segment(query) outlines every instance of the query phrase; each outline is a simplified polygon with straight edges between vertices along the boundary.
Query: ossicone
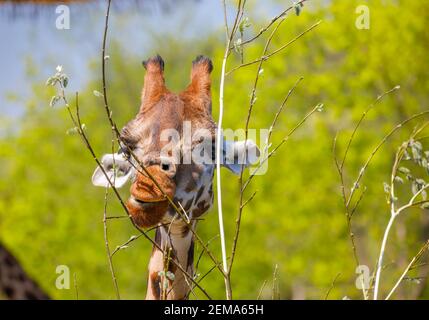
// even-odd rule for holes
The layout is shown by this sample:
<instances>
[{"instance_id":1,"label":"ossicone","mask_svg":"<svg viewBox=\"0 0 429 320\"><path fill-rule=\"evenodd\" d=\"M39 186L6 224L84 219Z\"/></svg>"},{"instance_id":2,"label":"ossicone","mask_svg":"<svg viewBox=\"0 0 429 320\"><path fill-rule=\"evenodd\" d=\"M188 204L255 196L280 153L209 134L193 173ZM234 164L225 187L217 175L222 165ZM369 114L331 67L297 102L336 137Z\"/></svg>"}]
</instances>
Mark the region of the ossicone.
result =
<instances>
[{"instance_id":1,"label":"ossicone","mask_svg":"<svg viewBox=\"0 0 429 320\"><path fill-rule=\"evenodd\" d=\"M164 61L160 55L158 53L157 55L148 59L143 61L142 64L146 70L148 70L153 67L159 69L159 71L164 71Z\"/></svg>"}]
</instances>

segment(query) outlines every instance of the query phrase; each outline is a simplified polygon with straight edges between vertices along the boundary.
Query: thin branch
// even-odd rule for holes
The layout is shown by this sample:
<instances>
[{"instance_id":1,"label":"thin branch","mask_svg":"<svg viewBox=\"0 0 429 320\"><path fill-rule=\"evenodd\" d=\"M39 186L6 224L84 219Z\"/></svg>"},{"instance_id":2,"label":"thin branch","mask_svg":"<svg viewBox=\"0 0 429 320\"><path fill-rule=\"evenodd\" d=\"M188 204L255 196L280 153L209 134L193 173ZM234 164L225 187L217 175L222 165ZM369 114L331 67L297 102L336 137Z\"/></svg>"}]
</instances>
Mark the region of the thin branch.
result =
<instances>
[{"instance_id":1,"label":"thin branch","mask_svg":"<svg viewBox=\"0 0 429 320\"><path fill-rule=\"evenodd\" d=\"M257 300L260 300L260 298L265 287L267 283L267 279L266 281L265 279L259 291L259 293L257 297Z\"/></svg>"},{"instance_id":2,"label":"thin branch","mask_svg":"<svg viewBox=\"0 0 429 320\"><path fill-rule=\"evenodd\" d=\"M273 274L272 291L272 300L275 300L277 296L278 299L279 290L278 289L278 266L276 263Z\"/></svg>"},{"instance_id":3,"label":"thin branch","mask_svg":"<svg viewBox=\"0 0 429 320\"><path fill-rule=\"evenodd\" d=\"M197 260L195 267L195 273L197 273L199 266L199 264L203 255L205 251L203 250L202 249ZM212 241L216 239L216 238L220 236L219 235L215 235L215 236L208 240L206 246L208 247Z\"/></svg>"},{"instance_id":4,"label":"thin branch","mask_svg":"<svg viewBox=\"0 0 429 320\"><path fill-rule=\"evenodd\" d=\"M268 60L269 58L278 53L282 51L288 47L306 34L321 24L322 21L318 21L318 22L314 24L310 27L285 44L277 49L271 53L264 55L261 57L253 61L238 65L227 72L226 75L229 75L235 71L244 67L246 67L255 64L259 62Z\"/></svg>"},{"instance_id":5,"label":"thin branch","mask_svg":"<svg viewBox=\"0 0 429 320\"><path fill-rule=\"evenodd\" d=\"M284 107L292 94L301 81L305 78L301 77L295 82L295 83L292 88L288 91L288 93L282 102L276 113L270 126L266 141L265 142L265 146L266 146L264 154L268 151L270 140L275 126L280 115L284 108Z\"/></svg>"},{"instance_id":6,"label":"thin branch","mask_svg":"<svg viewBox=\"0 0 429 320\"><path fill-rule=\"evenodd\" d=\"M333 280L331 285L327 292L326 293L324 300L327 300L331 292L335 285L337 280L341 275L341 273L338 273Z\"/></svg>"},{"instance_id":7,"label":"thin branch","mask_svg":"<svg viewBox=\"0 0 429 320\"><path fill-rule=\"evenodd\" d=\"M224 21L225 30L226 40L228 40L229 36L229 28L228 23L227 10L226 1L224 0L222 0L223 7Z\"/></svg>"},{"instance_id":8,"label":"thin branch","mask_svg":"<svg viewBox=\"0 0 429 320\"><path fill-rule=\"evenodd\" d=\"M379 96L377 98L363 113L361 117L355 126L353 131L350 137L345 150L343 158L341 162L340 169L342 170L344 166L351 144L354 138L356 133L364 119L370 110L374 108L384 97L395 91L400 89L399 85L385 92Z\"/></svg>"},{"instance_id":9,"label":"thin branch","mask_svg":"<svg viewBox=\"0 0 429 320\"><path fill-rule=\"evenodd\" d=\"M247 40L243 41L241 45L245 45L252 42L258 38L268 30L275 22L281 18L282 18L291 10L295 8L295 6L290 6L282 12L273 18L271 20L268 24L259 31L256 35L251 38ZM303 4L303 3L308 0L300 0L294 5L299 5Z\"/></svg>"},{"instance_id":10,"label":"thin branch","mask_svg":"<svg viewBox=\"0 0 429 320\"><path fill-rule=\"evenodd\" d=\"M242 212L245 205L243 202L244 193L243 186L244 160L240 170L239 183L240 192L239 203L239 208L236 220L236 225L234 237L231 252L231 257L229 267L229 274L231 274L232 267L234 262L235 255L239 237L240 232ZM257 69L253 86L251 92L251 99L250 97L248 112L245 125L245 143L247 143L248 133L250 120L255 102L256 102L256 92L264 60L261 60L259 64ZM268 38L262 52L261 56L265 55L274 36L285 19L281 19L278 23ZM270 129L272 131L278 117L289 97L294 88L294 86L289 92L280 107L277 113L274 118L273 123ZM251 200L255 194L253 194L250 199Z\"/></svg>"},{"instance_id":11,"label":"thin branch","mask_svg":"<svg viewBox=\"0 0 429 320\"><path fill-rule=\"evenodd\" d=\"M250 203L255 196L257 192L257 189L243 204L241 204L240 208L242 209L249 203Z\"/></svg>"},{"instance_id":12,"label":"thin branch","mask_svg":"<svg viewBox=\"0 0 429 320\"><path fill-rule=\"evenodd\" d=\"M414 256L396 283L387 296L385 300L389 300L400 284L408 273L419 260L425 251L428 250L429 246L429 239L421 248L418 253Z\"/></svg>"},{"instance_id":13,"label":"thin branch","mask_svg":"<svg viewBox=\"0 0 429 320\"><path fill-rule=\"evenodd\" d=\"M106 217L107 215L108 191L109 189L106 187L104 202L103 226L104 234L105 245L108 262L111 275L115 290L116 297L119 301L121 299L120 296L119 289L116 276L114 267L110 250L109 242L108 237L108 230Z\"/></svg>"},{"instance_id":14,"label":"thin branch","mask_svg":"<svg viewBox=\"0 0 429 320\"><path fill-rule=\"evenodd\" d=\"M387 135L385 135L378 145L373 150L360 171L358 176L354 183L349 197L347 203L347 207L349 206L352 199L354 193L358 187L361 180L362 179L367 168L370 163L375 155L382 146L387 142L390 137L405 125L413 120L423 116L429 114L429 111L425 111L414 115L395 126Z\"/></svg>"},{"instance_id":15,"label":"thin branch","mask_svg":"<svg viewBox=\"0 0 429 320\"><path fill-rule=\"evenodd\" d=\"M384 233L382 243L381 245L379 257L377 265L375 281L374 288L374 300L377 300L378 298L379 285L380 281L381 273L383 262L384 255L388 237L390 231L396 217L396 215L392 214L390 218Z\"/></svg>"},{"instance_id":16,"label":"thin branch","mask_svg":"<svg viewBox=\"0 0 429 320\"><path fill-rule=\"evenodd\" d=\"M301 121L296 125L293 128L281 141L277 146L273 148L271 152L265 157L255 169L251 175L248 178L244 184L242 188L243 192L244 192L258 171L266 161L273 156L278 149L283 146L284 143L288 141L295 131L303 125L310 116L319 110L321 104L317 104L311 111L307 113Z\"/></svg>"},{"instance_id":17,"label":"thin branch","mask_svg":"<svg viewBox=\"0 0 429 320\"><path fill-rule=\"evenodd\" d=\"M347 224L347 228L356 265L359 266L360 264L356 246L354 234L352 230L352 218L363 198L366 188L361 194L358 200L350 212L350 207L351 199L359 186L360 179L353 184L348 198L346 194L346 188L344 178L344 167L350 147L359 128L364 119L370 110L382 100L387 95L399 89L398 85L378 96L374 102L368 106L355 126L349 139L340 164L336 155L336 149L338 134L335 135L333 146L333 155L338 174L340 178L341 188L341 193L345 210ZM362 290L364 299L367 300L368 296L363 281L363 277L361 277L362 283ZM363 174L365 169L361 169L361 173Z\"/></svg>"},{"instance_id":18,"label":"thin branch","mask_svg":"<svg viewBox=\"0 0 429 320\"><path fill-rule=\"evenodd\" d=\"M79 300L79 293L78 289L77 278L76 273L73 273L73 279L75 291L76 296L76 300Z\"/></svg>"},{"instance_id":19,"label":"thin branch","mask_svg":"<svg viewBox=\"0 0 429 320\"><path fill-rule=\"evenodd\" d=\"M124 215L122 216L108 216L107 215L106 220L121 219L129 219L129 217Z\"/></svg>"},{"instance_id":20,"label":"thin branch","mask_svg":"<svg viewBox=\"0 0 429 320\"><path fill-rule=\"evenodd\" d=\"M377 265L375 281L374 286L374 300L378 299L379 288L382 269L382 265L386 247L389 234L396 217L400 214L405 210L411 207L417 206L428 203L429 201L424 200L422 201L414 202L417 197L425 191L429 186L429 185L422 187L419 191L414 194L406 205L404 205L398 209L395 209L395 200L396 198L394 189L395 185L395 178L397 175L397 171L400 163L404 157L405 151L408 146L408 142L407 143L403 143L396 153L395 156L395 160L392 168L389 194L390 212L391 215L387 226L384 233ZM411 136L408 141L409 141L413 140L415 136L419 134L429 123L428 121L417 130L415 130Z\"/></svg>"},{"instance_id":21,"label":"thin branch","mask_svg":"<svg viewBox=\"0 0 429 320\"><path fill-rule=\"evenodd\" d=\"M222 133L222 126L224 107L224 98L225 76L227 60L230 52L230 47L239 22L240 13L244 8L242 5L241 0L239 0L238 4L236 17L229 38L227 38L224 55L222 62L219 95L219 112L218 125L216 137L216 165L217 173L216 171L217 191L218 214L222 256L222 263L224 276L226 295L227 300L232 300L232 291L228 269L226 253L225 237L222 208L221 179L220 164L221 166L221 155ZM224 7L226 6L225 1L223 3ZM227 25L225 25L225 29L227 30ZM223 11L227 11L225 7Z\"/></svg>"}]
</instances>

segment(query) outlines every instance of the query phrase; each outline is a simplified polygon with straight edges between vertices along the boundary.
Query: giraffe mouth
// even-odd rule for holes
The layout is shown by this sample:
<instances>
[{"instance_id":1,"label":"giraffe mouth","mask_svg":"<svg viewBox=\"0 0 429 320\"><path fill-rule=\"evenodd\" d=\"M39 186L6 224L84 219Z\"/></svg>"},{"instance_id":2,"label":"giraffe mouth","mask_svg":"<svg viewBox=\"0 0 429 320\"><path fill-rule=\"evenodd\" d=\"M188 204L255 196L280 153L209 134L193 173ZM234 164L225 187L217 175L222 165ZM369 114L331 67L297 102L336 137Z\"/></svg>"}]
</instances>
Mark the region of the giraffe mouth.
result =
<instances>
[{"instance_id":1,"label":"giraffe mouth","mask_svg":"<svg viewBox=\"0 0 429 320\"><path fill-rule=\"evenodd\" d=\"M161 198L163 199L151 199L145 200L139 199L135 197L132 197L133 200L139 204L144 205L150 204L154 204L165 201L167 199Z\"/></svg>"},{"instance_id":2,"label":"giraffe mouth","mask_svg":"<svg viewBox=\"0 0 429 320\"><path fill-rule=\"evenodd\" d=\"M135 223L139 226L145 228L151 227L159 223L163 218L168 210L169 202L163 192L161 192L155 184L145 176L137 173L136 181L131 185L130 192L130 196L127 203L127 208ZM175 194L176 185L174 180L164 174L161 170L159 166L149 166L147 169L153 176L168 197L173 198Z\"/></svg>"},{"instance_id":3,"label":"giraffe mouth","mask_svg":"<svg viewBox=\"0 0 429 320\"><path fill-rule=\"evenodd\" d=\"M168 201L164 199L156 200L158 199L151 199L149 201L138 199L131 195L126 205L129 212L132 217L134 222L139 226L143 228L148 228L153 226L159 223L162 219L166 212L168 208Z\"/></svg>"}]
</instances>

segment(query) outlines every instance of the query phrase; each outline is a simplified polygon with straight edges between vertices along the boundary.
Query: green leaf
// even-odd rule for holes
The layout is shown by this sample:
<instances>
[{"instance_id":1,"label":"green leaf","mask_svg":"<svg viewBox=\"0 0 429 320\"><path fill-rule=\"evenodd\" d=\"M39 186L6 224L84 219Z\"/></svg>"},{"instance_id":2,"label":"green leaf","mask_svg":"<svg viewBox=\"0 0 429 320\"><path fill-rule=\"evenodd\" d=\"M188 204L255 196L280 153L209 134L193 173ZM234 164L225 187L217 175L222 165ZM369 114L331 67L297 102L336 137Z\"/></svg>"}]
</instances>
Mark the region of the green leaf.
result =
<instances>
[{"instance_id":1,"label":"green leaf","mask_svg":"<svg viewBox=\"0 0 429 320\"><path fill-rule=\"evenodd\" d=\"M411 185L411 190L413 194L413 195L417 194L419 190L419 186L418 185L414 180Z\"/></svg>"},{"instance_id":2,"label":"green leaf","mask_svg":"<svg viewBox=\"0 0 429 320\"><path fill-rule=\"evenodd\" d=\"M420 151L424 150L423 149L423 147L420 141L414 141L413 146Z\"/></svg>"},{"instance_id":3,"label":"green leaf","mask_svg":"<svg viewBox=\"0 0 429 320\"><path fill-rule=\"evenodd\" d=\"M421 159L421 154L420 150L413 145L411 148L412 154L414 160L417 161Z\"/></svg>"},{"instance_id":4,"label":"green leaf","mask_svg":"<svg viewBox=\"0 0 429 320\"><path fill-rule=\"evenodd\" d=\"M420 206L422 209L429 209L429 202L426 202L424 203Z\"/></svg>"},{"instance_id":5,"label":"green leaf","mask_svg":"<svg viewBox=\"0 0 429 320\"><path fill-rule=\"evenodd\" d=\"M67 136L68 135L73 135L78 133L79 131L78 132L78 127L74 127L69 129L66 131Z\"/></svg>"},{"instance_id":6,"label":"green leaf","mask_svg":"<svg viewBox=\"0 0 429 320\"><path fill-rule=\"evenodd\" d=\"M234 50L238 53L240 54L242 51L242 45L241 47L242 39L240 38L238 39L234 42Z\"/></svg>"},{"instance_id":7,"label":"green leaf","mask_svg":"<svg viewBox=\"0 0 429 320\"><path fill-rule=\"evenodd\" d=\"M428 166L428 162L427 159L423 157L422 159L421 157L420 163L419 163L421 167L425 168L425 170Z\"/></svg>"},{"instance_id":8,"label":"green leaf","mask_svg":"<svg viewBox=\"0 0 429 320\"><path fill-rule=\"evenodd\" d=\"M121 246L117 246L115 249L116 251L121 250L127 249L129 246L127 245L123 245Z\"/></svg>"},{"instance_id":9,"label":"green leaf","mask_svg":"<svg viewBox=\"0 0 429 320\"><path fill-rule=\"evenodd\" d=\"M168 271L167 270L166 277L172 281L174 281L175 277L175 276L172 272Z\"/></svg>"},{"instance_id":10,"label":"green leaf","mask_svg":"<svg viewBox=\"0 0 429 320\"><path fill-rule=\"evenodd\" d=\"M165 275L165 272L162 270L158 272L158 276L162 277L163 276Z\"/></svg>"},{"instance_id":11,"label":"green leaf","mask_svg":"<svg viewBox=\"0 0 429 320\"><path fill-rule=\"evenodd\" d=\"M409 174L410 172L411 171L407 168L405 167L401 167L397 170L400 172L404 174Z\"/></svg>"},{"instance_id":12,"label":"green leaf","mask_svg":"<svg viewBox=\"0 0 429 320\"><path fill-rule=\"evenodd\" d=\"M426 184L425 180L424 180L420 178L416 179L416 181L417 185L418 183L419 190L423 188Z\"/></svg>"},{"instance_id":13,"label":"green leaf","mask_svg":"<svg viewBox=\"0 0 429 320\"><path fill-rule=\"evenodd\" d=\"M93 92L94 96L99 97L103 97L103 94L100 92L96 90L93 90Z\"/></svg>"},{"instance_id":14,"label":"green leaf","mask_svg":"<svg viewBox=\"0 0 429 320\"><path fill-rule=\"evenodd\" d=\"M406 160L410 160L411 158L408 152L406 151L408 150L404 150L404 154L403 159Z\"/></svg>"},{"instance_id":15,"label":"green leaf","mask_svg":"<svg viewBox=\"0 0 429 320\"><path fill-rule=\"evenodd\" d=\"M384 192L388 194L390 194L391 189L389 184L385 182L383 184Z\"/></svg>"},{"instance_id":16,"label":"green leaf","mask_svg":"<svg viewBox=\"0 0 429 320\"><path fill-rule=\"evenodd\" d=\"M64 88L66 88L68 84L68 78L65 74L64 77L62 79L62 84Z\"/></svg>"},{"instance_id":17,"label":"green leaf","mask_svg":"<svg viewBox=\"0 0 429 320\"><path fill-rule=\"evenodd\" d=\"M301 11L302 3L295 3L294 1L294 7L296 15L299 16Z\"/></svg>"},{"instance_id":18,"label":"green leaf","mask_svg":"<svg viewBox=\"0 0 429 320\"><path fill-rule=\"evenodd\" d=\"M394 178L395 181L400 183L403 184L404 182L404 181L401 177L397 176Z\"/></svg>"},{"instance_id":19,"label":"green leaf","mask_svg":"<svg viewBox=\"0 0 429 320\"><path fill-rule=\"evenodd\" d=\"M49 77L46 82L46 85L49 86L54 86L55 84L58 80L57 78L53 77Z\"/></svg>"},{"instance_id":20,"label":"green leaf","mask_svg":"<svg viewBox=\"0 0 429 320\"><path fill-rule=\"evenodd\" d=\"M49 105L50 107L54 107L56 104L61 98L58 96L53 96L50 101Z\"/></svg>"},{"instance_id":21,"label":"green leaf","mask_svg":"<svg viewBox=\"0 0 429 320\"><path fill-rule=\"evenodd\" d=\"M239 29L240 33L243 33L245 28L247 28L251 26L251 22L250 24L249 19L248 17L244 17L246 18L242 19L239 25Z\"/></svg>"},{"instance_id":22,"label":"green leaf","mask_svg":"<svg viewBox=\"0 0 429 320\"><path fill-rule=\"evenodd\" d=\"M130 242L135 240L136 238L137 240L137 236L133 235L129 238L128 242L129 241Z\"/></svg>"},{"instance_id":23,"label":"green leaf","mask_svg":"<svg viewBox=\"0 0 429 320\"><path fill-rule=\"evenodd\" d=\"M163 283L163 288L165 291L168 287L168 281L165 277Z\"/></svg>"}]
</instances>

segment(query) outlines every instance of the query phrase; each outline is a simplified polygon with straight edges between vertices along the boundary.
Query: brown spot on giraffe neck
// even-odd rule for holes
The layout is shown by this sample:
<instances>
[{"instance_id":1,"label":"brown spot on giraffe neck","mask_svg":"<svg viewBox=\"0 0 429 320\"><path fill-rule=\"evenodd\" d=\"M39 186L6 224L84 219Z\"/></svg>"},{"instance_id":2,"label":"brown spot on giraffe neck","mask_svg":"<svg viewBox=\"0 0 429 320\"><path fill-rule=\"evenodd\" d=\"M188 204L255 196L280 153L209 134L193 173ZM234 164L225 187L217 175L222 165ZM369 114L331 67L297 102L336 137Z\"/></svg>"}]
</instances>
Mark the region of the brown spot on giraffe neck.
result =
<instances>
[{"instance_id":1,"label":"brown spot on giraffe neck","mask_svg":"<svg viewBox=\"0 0 429 320\"><path fill-rule=\"evenodd\" d=\"M152 293L152 294L155 300L160 300L161 298L161 285L160 278L157 271L150 274L151 287Z\"/></svg>"},{"instance_id":2,"label":"brown spot on giraffe neck","mask_svg":"<svg viewBox=\"0 0 429 320\"><path fill-rule=\"evenodd\" d=\"M193 198L191 198L191 199L187 201L183 208L186 212L190 209L193 202Z\"/></svg>"},{"instance_id":3,"label":"brown spot on giraffe neck","mask_svg":"<svg viewBox=\"0 0 429 320\"><path fill-rule=\"evenodd\" d=\"M205 189L205 188L204 184L199 190L195 198L194 203L197 203L198 201L202 195Z\"/></svg>"},{"instance_id":4,"label":"brown spot on giraffe neck","mask_svg":"<svg viewBox=\"0 0 429 320\"><path fill-rule=\"evenodd\" d=\"M30 276L26 273L17 259L0 243L0 290L5 294L8 299L19 300L45 300L49 299L48 295L44 292Z\"/></svg>"},{"instance_id":5,"label":"brown spot on giraffe neck","mask_svg":"<svg viewBox=\"0 0 429 320\"><path fill-rule=\"evenodd\" d=\"M194 257L194 239L192 239L188 252L187 267L188 271L190 268L191 270L193 269Z\"/></svg>"}]
</instances>

